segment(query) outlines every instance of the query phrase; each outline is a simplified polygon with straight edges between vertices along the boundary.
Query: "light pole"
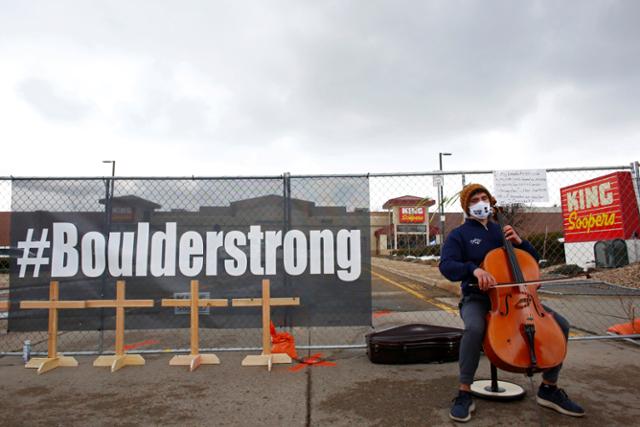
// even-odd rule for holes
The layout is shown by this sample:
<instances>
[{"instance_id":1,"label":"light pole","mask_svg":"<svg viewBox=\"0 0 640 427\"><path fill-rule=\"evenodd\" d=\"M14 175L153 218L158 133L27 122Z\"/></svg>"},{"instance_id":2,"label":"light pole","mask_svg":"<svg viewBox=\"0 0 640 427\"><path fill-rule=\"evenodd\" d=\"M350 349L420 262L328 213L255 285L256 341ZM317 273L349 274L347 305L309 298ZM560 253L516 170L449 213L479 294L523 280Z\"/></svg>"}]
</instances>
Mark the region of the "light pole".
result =
<instances>
[{"instance_id":1,"label":"light pole","mask_svg":"<svg viewBox=\"0 0 640 427\"><path fill-rule=\"evenodd\" d=\"M107 164L111 163L112 165L112 175L111 173L112 179L115 175L115 171L116 161L114 160L103 160L102 163L106 163ZM113 184L113 179L112 182Z\"/></svg>"},{"instance_id":2,"label":"light pole","mask_svg":"<svg viewBox=\"0 0 640 427\"><path fill-rule=\"evenodd\" d=\"M103 160L102 163L111 163L111 176L115 176L116 172L116 161L114 160Z\"/></svg>"},{"instance_id":3,"label":"light pole","mask_svg":"<svg viewBox=\"0 0 640 427\"><path fill-rule=\"evenodd\" d=\"M112 177L115 176L115 169L116 161L114 160L103 160L102 163L111 163L112 165Z\"/></svg>"},{"instance_id":4,"label":"light pole","mask_svg":"<svg viewBox=\"0 0 640 427\"><path fill-rule=\"evenodd\" d=\"M439 209L440 225L440 242L441 246L444 242L445 230L444 201L442 200L444 199L443 190L444 181L444 177L441 173L441 178L439 188L439 205L440 211ZM442 157L445 156L451 156L453 153L445 153L439 152L439 169L442 173L443 168Z\"/></svg>"},{"instance_id":5,"label":"light pole","mask_svg":"<svg viewBox=\"0 0 640 427\"><path fill-rule=\"evenodd\" d=\"M103 160L102 163L111 163L112 165L112 172L111 176L112 176L110 188L110 193L112 198L113 197L114 185L115 170L116 162L115 160Z\"/></svg>"}]
</instances>

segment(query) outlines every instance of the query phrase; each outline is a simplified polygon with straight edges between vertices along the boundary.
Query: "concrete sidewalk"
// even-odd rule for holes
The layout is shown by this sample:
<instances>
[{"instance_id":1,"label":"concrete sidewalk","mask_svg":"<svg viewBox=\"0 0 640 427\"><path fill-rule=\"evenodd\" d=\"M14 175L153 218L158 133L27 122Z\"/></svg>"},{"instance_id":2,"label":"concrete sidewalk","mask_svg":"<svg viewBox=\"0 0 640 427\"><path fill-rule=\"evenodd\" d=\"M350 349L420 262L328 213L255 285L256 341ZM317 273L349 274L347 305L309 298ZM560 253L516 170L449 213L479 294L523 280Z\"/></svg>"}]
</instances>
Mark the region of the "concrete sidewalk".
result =
<instances>
[{"instance_id":1,"label":"concrete sidewalk","mask_svg":"<svg viewBox=\"0 0 640 427\"><path fill-rule=\"evenodd\" d=\"M293 372L287 366L275 366L271 373L264 368L239 366L245 353L217 353L223 364L216 366L203 366L191 374L184 368L168 367L170 354L146 356L147 364L143 367L129 367L112 374L106 369L92 367L93 357L78 357L80 367L63 368L38 376L34 370L24 368L19 357L0 357L0 372L2 396L0 425L5 426L145 426L166 425L199 426L207 425L236 426L264 425L269 426L427 426L454 425L448 418L448 410L457 385L457 364L372 365L362 350L345 351L323 352L324 356L337 363L334 367L312 366ZM587 414L584 419L575 419L539 408L549 426L636 426L640 417L637 380L640 375L640 347L620 342L590 341L571 343L560 383L570 395L585 407ZM476 400L477 409L470 425L479 426L512 425L539 425L538 409L529 392L524 401L505 403ZM530 390L529 380L524 376L500 372L501 379L511 380ZM483 357L478 377L488 377L488 362Z\"/></svg>"}]
</instances>

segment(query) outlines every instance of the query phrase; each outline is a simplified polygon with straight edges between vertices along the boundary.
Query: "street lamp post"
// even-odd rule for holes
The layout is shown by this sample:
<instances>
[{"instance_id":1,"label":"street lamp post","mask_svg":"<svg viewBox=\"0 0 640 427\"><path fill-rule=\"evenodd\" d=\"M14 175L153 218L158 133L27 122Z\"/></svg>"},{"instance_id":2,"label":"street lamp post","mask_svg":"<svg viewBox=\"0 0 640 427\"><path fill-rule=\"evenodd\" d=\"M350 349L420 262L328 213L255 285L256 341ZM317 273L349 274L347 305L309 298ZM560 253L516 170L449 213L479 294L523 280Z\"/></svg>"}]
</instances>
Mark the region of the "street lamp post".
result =
<instances>
[{"instance_id":1,"label":"street lamp post","mask_svg":"<svg viewBox=\"0 0 640 427\"><path fill-rule=\"evenodd\" d=\"M440 242L441 246L444 242L445 230L444 200L444 193L443 189L444 181L444 177L441 173L441 178L439 188L439 208L440 226ZM451 156L453 153L445 153L439 152L439 169L442 173L443 168L442 157L445 156Z\"/></svg>"},{"instance_id":2,"label":"street lamp post","mask_svg":"<svg viewBox=\"0 0 640 427\"><path fill-rule=\"evenodd\" d=\"M113 178L115 175L115 171L116 161L114 160L103 160L102 163L111 163L112 165L112 173L111 175L112 177L110 189L111 191L111 195L113 196L114 182Z\"/></svg>"},{"instance_id":3,"label":"street lamp post","mask_svg":"<svg viewBox=\"0 0 640 427\"><path fill-rule=\"evenodd\" d=\"M115 169L116 161L114 160L104 160L101 162L106 163L111 163L112 165L112 178L115 174Z\"/></svg>"}]
</instances>

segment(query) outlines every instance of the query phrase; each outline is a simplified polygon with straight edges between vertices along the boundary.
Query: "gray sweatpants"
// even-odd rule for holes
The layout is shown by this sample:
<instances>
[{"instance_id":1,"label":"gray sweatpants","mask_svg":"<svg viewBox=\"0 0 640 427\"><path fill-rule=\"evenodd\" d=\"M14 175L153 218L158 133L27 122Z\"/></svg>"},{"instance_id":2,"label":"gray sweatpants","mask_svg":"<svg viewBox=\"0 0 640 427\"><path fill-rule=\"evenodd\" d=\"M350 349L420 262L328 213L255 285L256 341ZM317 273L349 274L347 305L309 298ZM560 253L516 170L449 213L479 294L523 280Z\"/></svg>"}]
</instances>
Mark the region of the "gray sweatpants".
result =
<instances>
[{"instance_id":1,"label":"gray sweatpants","mask_svg":"<svg viewBox=\"0 0 640 427\"><path fill-rule=\"evenodd\" d=\"M461 384L472 384L478 366L485 332L486 324L485 317L487 313L491 308L490 300L487 295L479 294L471 294L463 297L460 303L460 314L464 323L464 331L460 346L459 366L460 372L459 380ZM568 321L556 312L543 305L545 310L553 313L553 317L559 325L566 338L568 338L570 326ZM557 383L562 364L542 372L543 379L553 383Z\"/></svg>"}]
</instances>

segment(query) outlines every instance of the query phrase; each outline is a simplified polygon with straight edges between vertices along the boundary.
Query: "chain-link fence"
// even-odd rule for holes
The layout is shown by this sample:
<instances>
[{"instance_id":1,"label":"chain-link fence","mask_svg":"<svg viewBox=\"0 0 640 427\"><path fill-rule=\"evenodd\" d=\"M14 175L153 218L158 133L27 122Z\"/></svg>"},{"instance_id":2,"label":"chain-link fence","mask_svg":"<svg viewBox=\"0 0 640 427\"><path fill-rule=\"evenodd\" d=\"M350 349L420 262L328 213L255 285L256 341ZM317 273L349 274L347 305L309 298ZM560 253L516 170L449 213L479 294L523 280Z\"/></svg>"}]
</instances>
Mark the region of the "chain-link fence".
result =
<instances>
[{"instance_id":1,"label":"chain-link fence","mask_svg":"<svg viewBox=\"0 0 640 427\"><path fill-rule=\"evenodd\" d=\"M539 251L542 278L571 280L544 284L540 291L543 302L570 319L576 335L604 336L611 325L632 322L640 301L639 264L638 163L629 166L540 170L525 174L524 185L503 189L505 178L490 171L467 171L397 174L191 178L9 178L0 180L0 297L8 310L0 311L0 355L20 352L25 339L31 340L35 353L47 350L47 310L20 310L21 300L47 300L50 279L60 281L60 299L114 299L116 278L127 280L126 299L154 299L154 307L126 309L127 341L129 351L189 351L189 310L161 308L162 298L188 298L189 280L199 279L201 298L260 298L260 278L270 278L273 297L301 297L301 307L272 307L273 323L292 332L299 347L355 347L364 345L364 335L373 328L410 323L462 326L457 311L458 287L442 277L437 268L440 244L449 232L465 220L456 195L465 183L478 182L492 191L524 193L533 185L547 190L530 201L506 204L503 208L507 221ZM205 350L256 350L261 343L260 309L230 307L201 309L200 347ZM109 353L113 350L114 309L60 310L59 350L65 352ZM539 181L526 186L532 175Z\"/></svg>"},{"instance_id":2,"label":"chain-link fence","mask_svg":"<svg viewBox=\"0 0 640 427\"><path fill-rule=\"evenodd\" d=\"M609 328L617 324L632 324L640 311L640 224L638 218L638 163L634 162L629 166L593 168L570 168L538 170L525 173L525 179L542 178L546 201L502 204L504 215L522 237L530 241L540 255L540 270L542 279L571 279L567 281L545 283L539 291L544 303L570 319L576 339L582 336L607 336ZM457 171L405 175L393 174L371 177L372 227L376 229L372 261L374 269L374 303L373 322L376 327L405 322L420 322L462 326L456 310L458 297L449 294L458 288L440 275L437 269L440 244L449 232L465 221L458 197L461 188L468 183L481 183L501 201L496 191L496 177L493 171ZM430 215L425 228L401 219L404 211L411 204L428 208ZM386 289L376 292L376 271L385 278L377 277L400 294L420 293L396 303ZM442 183L442 197L438 201L439 187ZM421 299L425 304L412 304L417 299ZM619 329L638 333L640 329ZM419 196L415 201L406 195ZM514 190L527 191L516 186Z\"/></svg>"}]
</instances>

